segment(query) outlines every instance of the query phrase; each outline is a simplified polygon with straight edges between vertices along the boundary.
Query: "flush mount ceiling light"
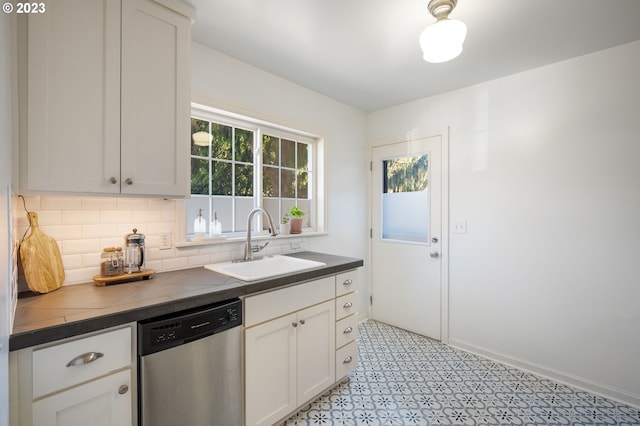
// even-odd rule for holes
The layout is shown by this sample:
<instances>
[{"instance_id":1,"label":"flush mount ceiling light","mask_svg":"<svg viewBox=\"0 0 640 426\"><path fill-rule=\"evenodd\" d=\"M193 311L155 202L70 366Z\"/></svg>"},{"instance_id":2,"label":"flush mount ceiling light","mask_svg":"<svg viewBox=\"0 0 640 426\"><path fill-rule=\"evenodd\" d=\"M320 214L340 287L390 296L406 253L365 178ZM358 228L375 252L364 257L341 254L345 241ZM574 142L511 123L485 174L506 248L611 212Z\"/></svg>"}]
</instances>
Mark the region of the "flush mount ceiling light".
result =
<instances>
[{"instance_id":1,"label":"flush mount ceiling light","mask_svg":"<svg viewBox=\"0 0 640 426\"><path fill-rule=\"evenodd\" d=\"M430 0L428 4L428 11L437 19L436 23L429 26L422 32L419 39L423 54L423 59L428 62L435 63L445 62L455 58L462 52L462 45L466 36L467 31L466 26L463 22L456 20L450 20L448 17L457 4L457 0Z\"/></svg>"},{"instance_id":2,"label":"flush mount ceiling light","mask_svg":"<svg viewBox=\"0 0 640 426\"><path fill-rule=\"evenodd\" d=\"M192 134L192 138L195 145L200 146L208 146L212 143L213 136L208 133L209 132L199 131L199 132Z\"/></svg>"}]
</instances>

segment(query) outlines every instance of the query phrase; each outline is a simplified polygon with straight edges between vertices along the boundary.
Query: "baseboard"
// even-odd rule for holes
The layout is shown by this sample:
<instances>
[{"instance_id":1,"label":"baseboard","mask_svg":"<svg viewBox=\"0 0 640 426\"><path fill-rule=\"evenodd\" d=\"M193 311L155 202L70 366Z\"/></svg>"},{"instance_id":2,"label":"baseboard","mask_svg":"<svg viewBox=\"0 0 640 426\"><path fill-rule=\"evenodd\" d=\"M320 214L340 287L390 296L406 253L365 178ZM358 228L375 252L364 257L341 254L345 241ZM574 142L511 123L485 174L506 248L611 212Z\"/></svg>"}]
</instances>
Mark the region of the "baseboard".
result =
<instances>
[{"instance_id":1,"label":"baseboard","mask_svg":"<svg viewBox=\"0 0 640 426\"><path fill-rule=\"evenodd\" d=\"M458 349L478 355L509 366L514 367L539 376L564 384L610 399L632 406L635 408L640 408L640 395L623 392L587 379L570 375L538 365L507 356L488 350L484 348L458 341L454 339L450 339L448 345Z\"/></svg>"}]
</instances>

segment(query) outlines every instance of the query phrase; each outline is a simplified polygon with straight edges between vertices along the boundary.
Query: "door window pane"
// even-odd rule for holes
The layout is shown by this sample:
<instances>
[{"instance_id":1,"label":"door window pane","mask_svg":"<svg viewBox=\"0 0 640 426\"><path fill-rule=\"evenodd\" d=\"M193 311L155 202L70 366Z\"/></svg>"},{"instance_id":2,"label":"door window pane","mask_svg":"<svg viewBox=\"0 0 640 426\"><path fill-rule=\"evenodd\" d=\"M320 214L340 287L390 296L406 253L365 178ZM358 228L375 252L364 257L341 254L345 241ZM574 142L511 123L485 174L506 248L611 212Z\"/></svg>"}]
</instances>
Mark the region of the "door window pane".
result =
<instances>
[{"instance_id":1,"label":"door window pane","mask_svg":"<svg viewBox=\"0 0 640 426\"><path fill-rule=\"evenodd\" d=\"M428 242L429 230L429 201L428 178L429 174L428 161L428 153L421 156L404 157L383 161L382 228L382 238L387 239L417 242Z\"/></svg>"},{"instance_id":2,"label":"door window pane","mask_svg":"<svg viewBox=\"0 0 640 426\"><path fill-rule=\"evenodd\" d=\"M232 187L231 183L232 181L232 167L231 163L222 161L214 161L212 163L211 181L212 187L212 195L232 195Z\"/></svg>"},{"instance_id":3,"label":"door window pane","mask_svg":"<svg viewBox=\"0 0 640 426\"><path fill-rule=\"evenodd\" d=\"M232 127L216 123L211 122L212 142L212 148L211 157L219 159L223 159L232 160Z\"/></svg>"},{"instance_id":4,"label":"door window pane","mask_svg":"<svg viewBox=\"0 0 640 426\"><path fill-rule=\"evenodd\" d=\"M208 160L204 159L195 158L191 158L191 194L209 195L209 173Z\"/></svg>"}]
</instances>

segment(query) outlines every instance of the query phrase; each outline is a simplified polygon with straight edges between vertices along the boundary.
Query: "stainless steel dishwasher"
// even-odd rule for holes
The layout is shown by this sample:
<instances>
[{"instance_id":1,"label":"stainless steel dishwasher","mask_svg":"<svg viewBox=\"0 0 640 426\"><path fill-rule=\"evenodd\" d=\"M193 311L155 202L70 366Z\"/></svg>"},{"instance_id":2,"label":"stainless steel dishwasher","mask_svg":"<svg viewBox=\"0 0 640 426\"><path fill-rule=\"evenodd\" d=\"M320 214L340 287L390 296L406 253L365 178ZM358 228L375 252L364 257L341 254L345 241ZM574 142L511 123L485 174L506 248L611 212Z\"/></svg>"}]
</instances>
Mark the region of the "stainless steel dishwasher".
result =
<instances>
[{"instance_id":1,"label":"stainless steel dishwasher","mask_svg":"<svg viewBox=\"0 0 640 426\"><path fill-rule=\"evenodd\" d=\"M242 354L242 304L238 298L229 301L138 322L139 424L143 426L227 426L243 424Z\"/></svg>"}]
</instances>

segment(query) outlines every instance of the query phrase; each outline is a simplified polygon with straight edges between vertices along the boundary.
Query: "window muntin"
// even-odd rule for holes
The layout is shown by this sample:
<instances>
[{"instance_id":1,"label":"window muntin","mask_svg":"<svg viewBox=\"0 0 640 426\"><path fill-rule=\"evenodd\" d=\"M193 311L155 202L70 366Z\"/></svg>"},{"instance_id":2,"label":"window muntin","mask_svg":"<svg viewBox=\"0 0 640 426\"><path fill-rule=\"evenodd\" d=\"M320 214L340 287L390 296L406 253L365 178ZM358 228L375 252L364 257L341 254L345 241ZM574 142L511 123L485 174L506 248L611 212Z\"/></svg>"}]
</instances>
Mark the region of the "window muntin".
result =
<instances>
[{"instance_id":1,"label":"window muntin","mask_svg":"<svg viewBox=\"0 0 640 426\"><path fill-rule=\"evenodd\" d=\"M186 201L186 231L188 239L193 238L193 222L201 208L209 229L215 213L222 224L223 235L236 232L246 232L246 217L255 206L263 206L278 224L293 205L305 211L305 227L315 230L317 226L315 211L317 207L314 182L314 157L317 147L317 140L305 135L258 123L231 118L216 114L210 114L194 109L192 113L192 135L200 131L209 136L210 142L196 144L195 136L191 141L191 171L192 185L191 198ZM255 223L256 229L267 229L268 223L260 218Z\"/></svg>"}]
</instances>

